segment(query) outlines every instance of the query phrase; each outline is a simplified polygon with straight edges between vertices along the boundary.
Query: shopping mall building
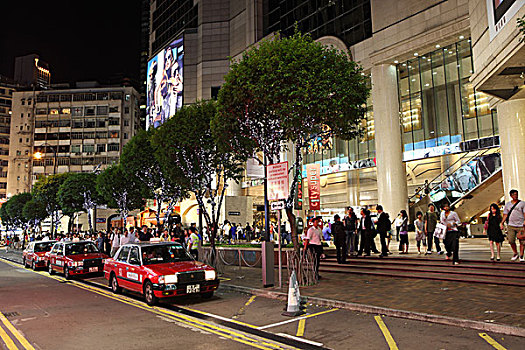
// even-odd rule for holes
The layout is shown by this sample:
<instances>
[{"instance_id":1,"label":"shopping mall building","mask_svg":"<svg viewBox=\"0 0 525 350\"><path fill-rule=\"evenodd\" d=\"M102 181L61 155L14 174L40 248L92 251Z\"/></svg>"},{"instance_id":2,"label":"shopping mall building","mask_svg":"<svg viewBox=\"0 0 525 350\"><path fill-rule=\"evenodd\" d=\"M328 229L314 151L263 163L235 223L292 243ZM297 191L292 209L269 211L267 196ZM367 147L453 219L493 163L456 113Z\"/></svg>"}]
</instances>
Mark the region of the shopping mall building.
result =
<instances>
[{"instance_id":1,"label":"shopping mall building","mask_svg":"<svg viewBox=\"0 0 525 350\"><path fill-rule=\"evenodd\" d=\"M215 96L229 67L228 56L236 58L252 45L278 31L283 35L291 34L296 23L301 31L310 33L316 40L348 52L353 60L361 64L371 84L363 137L347 142L336 138L315 141L305 150L304 165L318 163L321 169L321 214L326 217L343 212L345 207L382 204L391 215L408 208L412 212L425 208L430 201L455 203L463 220L468 222L485 212L490 203L502 201L511 189L525 190L525 44L516 22L525 16L525 0L397 0L287 1L283 0L249 1L191 0L179 2L156 0L151 2L150 43L150 64L171 43L183 38L184 66L184 86L180 94L184 104ZM229 197L246 197L224 212L224 219L244 224L252 218L256 221L261 215L263 189L260 179L249 177L249 172L241 184L228 186ZM183 222L196 222L197 211L190 202L183 209ZM307 184L305 180L301 216L309 215ZM162 67L158 60L155 69Z\"/></svg>"}]
</instances>

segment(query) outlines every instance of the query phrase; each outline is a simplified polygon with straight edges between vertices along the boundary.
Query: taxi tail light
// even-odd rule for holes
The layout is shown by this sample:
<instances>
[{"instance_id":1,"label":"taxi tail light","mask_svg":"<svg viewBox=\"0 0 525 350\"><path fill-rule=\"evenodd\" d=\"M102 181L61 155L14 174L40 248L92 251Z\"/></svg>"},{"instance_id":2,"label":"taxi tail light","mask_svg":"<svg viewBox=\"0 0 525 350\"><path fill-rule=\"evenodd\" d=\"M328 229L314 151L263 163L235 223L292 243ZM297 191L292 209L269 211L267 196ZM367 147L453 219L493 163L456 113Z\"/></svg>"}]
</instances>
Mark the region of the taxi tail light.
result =
<instances>
[{"instance_id":1,"label":"taxi tail light","mask_svg":"<svg viewBox=\"0 0 525 350\"><path fill-rule=\"evenodd\" d=\"M205 270L205 280L215 280L216 278L216 271L214 270Z\"/></svg>"}]
</instances>

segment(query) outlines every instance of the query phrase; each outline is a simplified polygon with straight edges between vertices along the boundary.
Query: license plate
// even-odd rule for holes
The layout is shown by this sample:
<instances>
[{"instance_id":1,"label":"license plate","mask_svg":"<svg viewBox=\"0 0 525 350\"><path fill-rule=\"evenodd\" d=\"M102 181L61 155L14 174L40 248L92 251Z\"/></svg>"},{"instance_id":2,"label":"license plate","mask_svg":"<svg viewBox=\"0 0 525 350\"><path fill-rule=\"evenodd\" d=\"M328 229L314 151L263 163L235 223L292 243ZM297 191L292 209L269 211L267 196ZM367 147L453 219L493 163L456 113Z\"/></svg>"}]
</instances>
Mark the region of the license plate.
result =
<instances>
[{"instance_id":1,"label":"license plate","mask_svg":"<svg viewBox=\"0 0 525 350\"><path fill-rule=\"evenodd\" d=\"M89 270L89 272L98 272L98 267L90 267Z\"/></svg>"},{"instance_id":2,"label":"license plate","mask_svg":"<svg viewBox=\"0 0 525 350\"><path fill-rule=\"evenodd\" d=\"M196 293L200 292L200 285L196 284L198 285L188 285L187 287L187 291L188 295L190 293Z\"/></svg>"}]
</instances>

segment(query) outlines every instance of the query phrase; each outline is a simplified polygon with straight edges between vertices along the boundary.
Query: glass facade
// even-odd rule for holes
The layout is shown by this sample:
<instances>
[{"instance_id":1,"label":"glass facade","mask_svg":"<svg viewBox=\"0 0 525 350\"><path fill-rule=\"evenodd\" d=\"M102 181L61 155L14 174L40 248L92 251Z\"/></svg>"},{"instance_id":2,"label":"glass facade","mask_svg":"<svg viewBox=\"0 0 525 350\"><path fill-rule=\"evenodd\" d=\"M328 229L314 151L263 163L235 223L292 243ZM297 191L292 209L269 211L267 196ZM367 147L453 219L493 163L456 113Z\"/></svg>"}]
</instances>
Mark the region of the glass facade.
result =
<instances>
[{"instance_id":1,"label":"glass facade","mask_svg":"<svg viewBox=\"0 0 525 350\"><path fill-rule=\"evenodd\" d=\"M348 46L352 45L372 36L371 9L370 0L343 0L339 1L319 0L265 0L263 7L264 35L279 31L285 35L293 34L296 24L301 32L311 34L314 39L324 36L332 35L341 38Z\"/></svg>"},{"instance_id":2,"label":"glass facade","mask_svg":"<svg viewBox=\"0 0 525 350\"><path fill-rule=\"evenodd\" d=\"M490 111L486 95L480 92L475 92L469 79L473 71L471 40L466 39L445 47L441 48L429 53L420 55L397 66L398 80L405 160L421 158L448 153L453 153L461 151L460 142L479 139L485 137L497 135L497 121L494 113Z\"/></svg>"}]
</instances>

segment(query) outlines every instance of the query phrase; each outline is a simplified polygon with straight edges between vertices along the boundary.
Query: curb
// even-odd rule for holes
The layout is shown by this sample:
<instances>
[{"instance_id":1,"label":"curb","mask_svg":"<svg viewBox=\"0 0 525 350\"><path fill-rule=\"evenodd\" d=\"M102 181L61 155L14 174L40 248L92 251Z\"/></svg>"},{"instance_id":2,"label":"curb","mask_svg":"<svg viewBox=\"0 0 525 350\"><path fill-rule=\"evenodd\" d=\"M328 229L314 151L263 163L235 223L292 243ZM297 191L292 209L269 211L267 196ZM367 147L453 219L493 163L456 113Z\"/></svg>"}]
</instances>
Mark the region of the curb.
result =
<instances>
[{"instance_id":1,"label":"curb","mask_svg":"<svg viewBox=\"0 0 525 350\"><path fill-rule=\"evenodd\" d=\"M525 337L525 328L518 327L507 325L490 323L479 321L463 319L454 317L428 314L374 306L316 297L302 296L303 300L322 306L338 308L364 313L385 315L386 316L433 323L465 328L514 336ZM226 290L240 292L278 300L286 301L288 297L286 293L234 285L221 283L219 288Z\"/></svg>"}]
</instances>

